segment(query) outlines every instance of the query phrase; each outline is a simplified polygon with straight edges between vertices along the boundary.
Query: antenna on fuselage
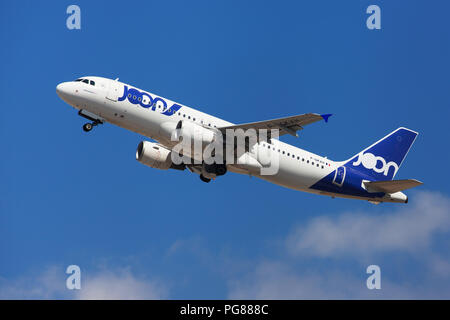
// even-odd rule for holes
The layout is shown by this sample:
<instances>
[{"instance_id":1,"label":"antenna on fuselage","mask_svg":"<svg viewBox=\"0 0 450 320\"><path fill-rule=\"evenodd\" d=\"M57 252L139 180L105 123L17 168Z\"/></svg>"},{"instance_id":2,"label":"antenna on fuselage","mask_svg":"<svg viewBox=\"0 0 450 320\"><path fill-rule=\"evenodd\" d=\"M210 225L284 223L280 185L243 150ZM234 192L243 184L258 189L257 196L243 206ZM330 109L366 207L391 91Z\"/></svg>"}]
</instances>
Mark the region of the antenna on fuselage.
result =
<instances>
[{"instance_id":1,"label":"antenna on fuselage","mask_svg":"<svg viewBox=\"0 0 450 320\"><path fill-rule=\"evenodd\" d=\"M116 78L115 81L118 81L119 79L120 78Z\"/></svg>"}]
</instances>

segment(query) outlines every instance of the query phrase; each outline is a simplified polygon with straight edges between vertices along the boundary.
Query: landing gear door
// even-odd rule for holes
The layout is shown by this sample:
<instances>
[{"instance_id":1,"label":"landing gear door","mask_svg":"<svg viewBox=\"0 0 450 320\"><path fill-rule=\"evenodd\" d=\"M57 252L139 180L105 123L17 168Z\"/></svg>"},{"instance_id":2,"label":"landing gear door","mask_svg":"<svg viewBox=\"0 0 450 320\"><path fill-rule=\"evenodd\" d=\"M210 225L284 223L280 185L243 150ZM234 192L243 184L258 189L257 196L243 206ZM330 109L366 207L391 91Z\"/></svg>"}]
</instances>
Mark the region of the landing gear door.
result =
<instances>
[{"instance_id":1,"label":"landing gear door","mask_svg":"<svg viewBox=\"0 0 450 320\"><path fill-rule=\"evenodd\" d=\"M106 99L113 101L117 101L119 97L122 97L124 90L122 85L117 81L110 81L108 91L107 89Z\"/></svg>"},{"instance_id":2,"label":"landing gear door","mask_svg":"<svg viewBox=\"0 0 450 320\"><path fill-rule=\"evenodd\" d=\"M333 180L333 184L338 185L336 186L342 187L343 184L345 179L346 172L346 168L342 166L339 166L335 171L335 175Z\"/></svg>"}]
</instances>

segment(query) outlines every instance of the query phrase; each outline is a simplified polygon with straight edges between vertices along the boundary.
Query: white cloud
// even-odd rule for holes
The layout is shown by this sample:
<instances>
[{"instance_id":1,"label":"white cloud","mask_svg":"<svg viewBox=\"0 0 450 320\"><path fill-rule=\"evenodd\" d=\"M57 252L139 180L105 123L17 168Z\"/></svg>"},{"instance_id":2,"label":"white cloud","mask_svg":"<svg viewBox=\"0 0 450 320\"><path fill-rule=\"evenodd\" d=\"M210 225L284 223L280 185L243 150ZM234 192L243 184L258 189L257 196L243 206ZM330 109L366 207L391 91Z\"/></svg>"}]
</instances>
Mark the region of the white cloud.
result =
<instances>
[{"instance_id":1,"label":"white cloud","mask_svg":"<svg viewBox=\"0 0 450 320\"><path fill-rule=\"evenodd\" d=\"M25 277L21 277L13 280L10 280L0 277L0 299L52 299L64 293L65 285L65 277L64 270L58 274L58 268L54 266L48 268L42 273L30 275Z\"/></svg>"},{"instance_id":2,"label":"white cloud","mask_svg":"<svg viewBox=\"0 0 450 320\"><path fill-rule=\"evenodd\" d=\"M434 254L430 254L427 258L426 256L427 265L429 269L432 276L435 276L444 280L445 282L450 284L450 256L441 256Z\"/></svg>"},{"instance_id":3,"label":"white cloud","mask_svg":"<svg viewBox=\"0 0 450 320\"><path fill-rule=\"evenodd\" d=\"M121 270L117 272L104 271L97 274L92 277L86 277L82 284L82 289L77 291L77 298L89 300L106 299L122 300L127 299L162 299L167 297L167 289L160 283L156 281L150 281L136 277L127 270Z\"/></svg>"},{"instance_id":4,"label":"white cloud","mask_svg":"<svg viewBox=\"0 0 450 320\"><path fill-rule=\"evenodd\" d=\"M449 244L444 240L450 232L450 201L448 197L436 193L426 192L417 192L411 204L404 206L389 205L388 209L381 214L378 207L370 212L336 213L315 218L305 224L294 229L286 238L285 247L281 247L280 258L258 261L242 276L235 275L229 283L229 299L369 299L374 298L393 299L450 299L449 273L450 255L445 249ZM368 260L370 264L379 262L381 267L381 290L369 290L366 286L366 280L368 276L365 272ZM391 260L401 256L401 259Z\"/></svg>"},{"instance_id":5,"label":"white cloud","mask_svg":"<svg viewBox=\"0 0 450 320\"><path fill-rule=\"evenodd\" d=\"M228 298L233 299L356 299L440 299L450 297L450 288L437 288L432 284L427 285L411 283L395 283L385 277L381 279L381 290L369 290L366 286L367 275L362 267L359 274L351 274L345 269L334 269L330 265L330 271L322 272L305 268L296 269L285 262L265 261L258 264L253 272L243 278L230 281Z\"/></svg>"},{"instance_id":6,"label":"white cloud","mask_svg":"<svg viewBox=\"0 0 450 320\"><path fill-rule=\"evenodd\" d=\"M326 280L317 274L307 273L300 275L295 272L285 263L277 261L264 261L256 265L255 269L250 275L243 279L230 281L230 286L229 299L308 299L323 298L325 295L326 286L323 285Z\"/></svg>"},{"instance_id":7,"label":"white cloud","mask_svg":"<svg viewBox=\"0 0 450 320\"><path fill-rule=\"evenodd\" d=\"M331 298L344 299L371 298L450 298L449 273L450 255L446 249L450 243L446 240L450 230L450 201L448 197L428 192L418 192L411 203L405 206L385 205L380 212L380 207L374 207L370 212L336 213L315 218L294 229L287 237L277 257L270 260L266 259L251 258L242 260L223 250L209 251L202 238L193 238L176 241L169 249L165 259L179 258L180 253L198 260L197 264L211 268L228 281L229 288L228 297L235 299L325 299ZM81 290L67 290L65 286L67 275L64 267L51 267L43 272L12 280L0 279L0 299L153 299L168 298L168 286L157 278L150 278L137 275L128 268L122 269L104 267L93 271L82 268ZM364 284L368 276L365 272L368 263L380 264L382 271L382 291L368 290ZM400 254L403 259L391 260Z\"/></svg>"},{"instance_id":8,"label":"white cloud","mask_svg":"<svg viewBox=\"0 0 450 320\"><path fill-rule=\"evenodd\" d=\"M43 272L33 276L29 275L17 279L9 280L0 277L0 299L116 299L120 300L125 299L160 299L167 298L168 290L162 282L155 280L149 280L135 275L127 269L109 270L104 269L95 271L93 274L86 275L82 268L81 281L81 290L67 290L66 285L67 276L63 267L52 266L48 268Z\"/></svg>"},{"instance_id":9,"label":"white cloud","mask_svg":"<svg viewBox=\"0 0 450 320\"><path fill-rule=\"evenodd\" d=\"M421 192L416 194L413 202L401 208L393 206L391 211L380 214L376 212L367 213L361 212L340 214L335 217L325 216L316 218L304 226L300 226L288 237L287 244L289 251L296 255L308 255L322 257L342 256L347 254L356 255L364 255L369 253L399 250L410 252L416 252L426 250L429 246L433 236L438 232L450 232L450 200L446 197L432 192Z\"/></svg>"}]
</instances>

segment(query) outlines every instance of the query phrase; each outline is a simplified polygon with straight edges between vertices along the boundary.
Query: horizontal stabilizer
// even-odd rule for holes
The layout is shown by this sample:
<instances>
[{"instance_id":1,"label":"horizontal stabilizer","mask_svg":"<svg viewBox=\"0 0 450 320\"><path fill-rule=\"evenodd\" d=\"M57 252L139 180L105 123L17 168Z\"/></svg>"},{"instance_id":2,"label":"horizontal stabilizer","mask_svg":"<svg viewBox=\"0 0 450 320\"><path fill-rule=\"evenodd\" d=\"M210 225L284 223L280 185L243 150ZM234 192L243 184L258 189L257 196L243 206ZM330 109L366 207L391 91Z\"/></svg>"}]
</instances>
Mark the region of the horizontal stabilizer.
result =
<instances>
[{"instance_id":1,"label":"horizontal stabilizer","mask_svg":"<svg viewBox=\"0 0 450 320\"><path fill-rule=\"evenodd\" d=\"M418 180L412 179L405 179L404 180L400 180L378 181L364 181L363 183L366 188L368 192L376 192L393 193L397 192L418 186L424 184Z\"/></svg>"}]
</instances>

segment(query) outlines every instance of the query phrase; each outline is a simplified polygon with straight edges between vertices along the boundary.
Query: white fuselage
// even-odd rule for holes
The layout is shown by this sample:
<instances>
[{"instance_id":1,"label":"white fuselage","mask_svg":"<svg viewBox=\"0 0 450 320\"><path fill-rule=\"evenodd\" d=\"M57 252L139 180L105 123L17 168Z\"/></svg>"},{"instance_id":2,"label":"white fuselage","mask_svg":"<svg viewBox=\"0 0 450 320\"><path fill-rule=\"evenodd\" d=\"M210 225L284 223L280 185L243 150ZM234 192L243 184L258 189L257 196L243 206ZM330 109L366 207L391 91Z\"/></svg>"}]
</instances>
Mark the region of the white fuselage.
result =
<instances>
[{"instance_id":1,"label":"white fuselage","mask_svg":"<svg viewBox=\"0 0 450 320\"><path fill-rule=\"evenodd\" d=\"M160 133L165 123L175 123L181 120L190 121L211 129L233 125L229 122L197 110L115 80L92 76L83 78L95 82L95 85L79 81L64 82L57 86L57 94L66 102L78 110L84 110L96 115L110 123L135 132L157 141L168 148L173 147L173 143ZM263 148L272 152L279 154L279 168L277 173L273 175L262 175L246 169L245 165L229 164L228 169L233 172L253 175L270 182L292 189L332 196L365 199L364 197L331 193L309 188L314 184L334 171L343 162L336 162L272 138L271 146L261 141L252 147L257 148ZM156 103L151 107L143 107L140 103L132 103L127 99L120 100L124 92L124 86L146 94L139 96L144 102L145 96L151 96ZM167 107L174 104L180 107L177 111L168 115L164 113Z\"/></svg>"}]
</instances>

